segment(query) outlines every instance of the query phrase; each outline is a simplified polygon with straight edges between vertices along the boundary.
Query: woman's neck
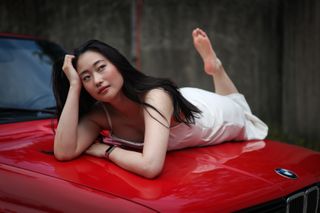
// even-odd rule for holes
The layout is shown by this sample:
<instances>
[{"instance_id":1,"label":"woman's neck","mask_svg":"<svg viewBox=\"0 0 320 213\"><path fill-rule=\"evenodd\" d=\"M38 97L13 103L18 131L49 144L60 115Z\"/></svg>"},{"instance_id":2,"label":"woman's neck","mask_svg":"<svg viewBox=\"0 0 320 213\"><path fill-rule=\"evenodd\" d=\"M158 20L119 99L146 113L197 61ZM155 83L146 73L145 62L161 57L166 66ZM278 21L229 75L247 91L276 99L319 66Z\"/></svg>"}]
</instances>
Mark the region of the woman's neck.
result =
<instances>
[{"instance_id":1,"label":"woman's neck","mask_svg":"<svg viewBox=\"0 0 320 213\"><path fill-rule=\"evenodd\" d=\"M112 112L113 113L127 116L130 115L135 114L141 110L141 105L133 101L126 96L122 93L112 101L112 102L108 102L109 107Z\"/></svg>"}]
</instances>

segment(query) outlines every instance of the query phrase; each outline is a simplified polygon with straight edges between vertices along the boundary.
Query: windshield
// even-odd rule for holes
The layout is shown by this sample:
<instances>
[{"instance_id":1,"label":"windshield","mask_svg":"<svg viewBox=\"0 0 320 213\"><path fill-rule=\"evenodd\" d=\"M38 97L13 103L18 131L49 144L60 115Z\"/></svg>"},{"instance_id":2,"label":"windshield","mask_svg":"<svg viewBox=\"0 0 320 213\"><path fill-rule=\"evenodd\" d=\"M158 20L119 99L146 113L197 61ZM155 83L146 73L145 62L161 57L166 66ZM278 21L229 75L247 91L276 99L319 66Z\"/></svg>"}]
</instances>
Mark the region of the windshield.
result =
<instances>
[{"instance_id":1,"label":"windshield","mask_svg":"<svg viewBox=\"0 0 320 213\"><path fill-rule=\"evenodd\" d=\"M0 37L0 119L0 123L15 122L13 121L38 119L47 117L51 117L54 115L48 110L46 111L41 109L55 109L55 102L52 90L51 79L52 66L53 62L63 55L64 51L57 45L46 41L39 41L24 39L9 38L5 37Z\"/></svg>"}]
</instances>

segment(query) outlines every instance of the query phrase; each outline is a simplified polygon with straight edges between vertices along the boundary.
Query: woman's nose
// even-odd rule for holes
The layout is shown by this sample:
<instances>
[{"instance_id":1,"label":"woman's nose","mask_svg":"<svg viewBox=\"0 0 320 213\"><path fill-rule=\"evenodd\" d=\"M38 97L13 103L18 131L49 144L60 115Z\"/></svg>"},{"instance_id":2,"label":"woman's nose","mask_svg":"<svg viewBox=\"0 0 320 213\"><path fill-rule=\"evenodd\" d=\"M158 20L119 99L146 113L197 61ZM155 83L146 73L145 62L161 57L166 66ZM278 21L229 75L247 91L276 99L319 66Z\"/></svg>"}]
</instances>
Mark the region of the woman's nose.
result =
<instances>
[{"instance_id":1,"label":"woman's nose","mask_svg":"<svg viewBox=\"0 0 320 213\"><path fill-rule=\"evenodd\" d=\"M101 86L102 85L102 81L98 82L95 83L95 84L97 88Z\"/></svg>"},{"instance_id":2,"label":"woman's nose","mask_svg":"<svg viewBox=\"0 0 320 213\"><path fill-rule=\"evenodd\" d=\"M102 80L98 75L94 75L93 78L94 78L94 82L96 87L100 87L101 86L103 81Z\"/></svg>"}]
</instances>

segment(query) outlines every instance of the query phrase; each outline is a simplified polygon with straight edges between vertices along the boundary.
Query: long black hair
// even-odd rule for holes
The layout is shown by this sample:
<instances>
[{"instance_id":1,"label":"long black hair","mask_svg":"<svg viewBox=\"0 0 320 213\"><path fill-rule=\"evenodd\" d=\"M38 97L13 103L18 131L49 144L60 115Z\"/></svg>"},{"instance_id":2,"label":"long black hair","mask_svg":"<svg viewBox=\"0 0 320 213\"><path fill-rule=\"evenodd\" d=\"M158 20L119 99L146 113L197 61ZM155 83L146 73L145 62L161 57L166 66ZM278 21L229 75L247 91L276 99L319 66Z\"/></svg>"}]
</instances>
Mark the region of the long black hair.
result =
<instances>
[{"instance_id":1,"label":"long black hair","mask_svg":"<svg viewBox=\"0 0 320 213\"><path fill-rule=\"evenodd\" d=\"M174 111L173 112L173 116L176 121L184 123L188 125L194 122L196 116L202 112L199 109L184 98L179 91L177 86L170 80L166 78L159 78L146 75L134 68L124 56L117 50L109 45L97 40L89 40L78 48L74 50L74 55L75 57L72 62L74 67L77 69L77 62L80 55L89 50L98 52L108 59L118 70L122 76L124 81L122 89L123 93L131 100L146 107L149 107L158 112L162 116L163 116L156 108L140 99L141 95L145 94L149 91L156 88L161 88L168 92L172 99ZM67 97L69 86L69 82L62 69L63 59L59 59L54 65L52 78L53 80L53 89L57 107L57 116L60 117ZM79 112L79 117L88 112L95 103L97 101L82 87L80 95Z\"/></svg>"}]
</instances>

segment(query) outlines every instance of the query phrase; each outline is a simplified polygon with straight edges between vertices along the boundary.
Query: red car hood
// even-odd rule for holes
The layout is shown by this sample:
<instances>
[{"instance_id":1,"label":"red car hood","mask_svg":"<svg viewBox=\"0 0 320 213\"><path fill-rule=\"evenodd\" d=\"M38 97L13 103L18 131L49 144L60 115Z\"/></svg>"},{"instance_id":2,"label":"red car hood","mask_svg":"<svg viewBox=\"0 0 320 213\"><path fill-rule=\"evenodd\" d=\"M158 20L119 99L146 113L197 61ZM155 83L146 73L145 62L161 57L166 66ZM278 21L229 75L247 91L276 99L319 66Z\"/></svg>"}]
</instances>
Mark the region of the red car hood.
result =
<instances>
[{"instance_id":1,"label":"red car hood","mask_svg":"<svg viewBox=\"0 0 320 213\"><path fill-rule=\"evenodd\" d=\"M187 149L168 153L162 174L156 180L148 180L130 173L105 160L85 155L69 162L58 162L50 152L53 148L52 120L45 120L1 125L0 136L0 161L1 165L7 165L31 171L84 186L93 190L107 193L119 198L132 201L159 211L194 211L200 208L202 212L214 209L218 211L233 211L276 199L309 185L320 181L320 153L295 146L269 140L242 142L231 142L209 147ZM294 180L282 177L273 171L277 168L284 168L295 172L299 177Z\"/></svg>"}]
</instances>

